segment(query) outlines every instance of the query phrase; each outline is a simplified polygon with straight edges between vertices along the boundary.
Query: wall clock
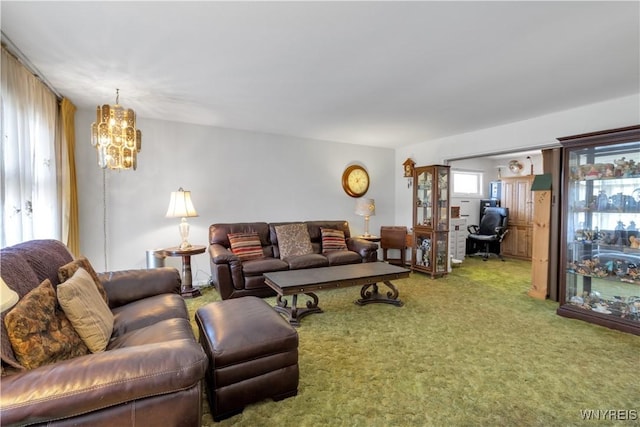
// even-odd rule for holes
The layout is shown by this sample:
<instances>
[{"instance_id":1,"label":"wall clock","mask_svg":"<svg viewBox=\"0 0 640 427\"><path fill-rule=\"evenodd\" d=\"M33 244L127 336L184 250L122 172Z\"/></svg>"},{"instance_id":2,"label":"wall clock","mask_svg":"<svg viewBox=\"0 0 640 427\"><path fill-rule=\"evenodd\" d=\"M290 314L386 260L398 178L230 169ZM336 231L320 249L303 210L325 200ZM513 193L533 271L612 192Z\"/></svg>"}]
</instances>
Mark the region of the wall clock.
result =
<instances>
[{"instance_id":1,"label":"wall clock","mask_svg":"<svg viewBox=\"0 0 640 427\"><path fill-rule=\"evenodd\" d=\"M345 192L352 197L362 197L368 190L370 181L369 180L369 176L366 170L361 165L351 165L346 168L342 176L342 185Z\"/></svg>"}]
</instances>

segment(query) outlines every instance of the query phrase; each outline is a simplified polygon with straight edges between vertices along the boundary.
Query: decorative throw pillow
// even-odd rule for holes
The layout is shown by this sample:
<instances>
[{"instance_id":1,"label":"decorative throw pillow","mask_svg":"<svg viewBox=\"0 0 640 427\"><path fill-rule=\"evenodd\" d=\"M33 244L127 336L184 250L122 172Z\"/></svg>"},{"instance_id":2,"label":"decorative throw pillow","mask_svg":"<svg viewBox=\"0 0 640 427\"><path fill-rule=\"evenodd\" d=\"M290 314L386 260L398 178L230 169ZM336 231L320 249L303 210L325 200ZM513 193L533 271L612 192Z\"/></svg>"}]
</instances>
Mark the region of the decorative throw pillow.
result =
<instances>
[{"instance_id":1,"label":"decorative throw pillow","mask_svg":"<svg viewBox=\"0 0 640 427\"><path fill-rule=\"evenodd\" d=\"M15 356L23 367L30 369L90 353L87 348L63 311L56 310L56 295L50 280L46 279L38 286L24 296L6 315L4 321Z\"/></svg>"},{"instance_id":2,"label":"decorative throw pillow","mask_svg":"<svg viewBox=\"0 0 640 427\"><path fill-rule=\"evenodd\" d=\"M327 253L332 251L347 250L347 247L345 239L344 232L340 230L332 229L321 228L322 246L322 252Z\"/></svg>"},{"instance_id":3,"label":"decorative throw pillow","mask_svg":"<svg viewBox=\"0 0 640 427\"><path fill-rule=\"evenodd\" d=\"M72 324L90 351L94 353L104 351L110 339L113 329L114 317L108 306L100 296L89 273L82 268L78 268L73 276L57 287L58 300L62 308Z\"/></svg>"},{"instance_id":4,"label":"decorative throw pillow","mask_svg":"<svg viewBox=\"0 0 640 427\"><path fill-rule=\"evenodd\" d=\"M89 273L103 300L108 304L108 296L97 274L86 257L81 256L69 263L59 268L58 275L60 283L64 283L68 279L74 275L78 268L82 268Z\"/></svg>"},{"instance_id":5,"label":"decorative throw pillow","mask_svg":"<svg viewBox=\"0 0 640 427\"><path fill-rule=\"evenodd\" d=\"M313 253L313 249L307 227L304 223L297 223L295 224L290 224L275 226L276 235L281 259L291 256L310 254Z\"/></svg>"},{"instance_id":6,"label":"decorative throw pillow","mask_svg":"<svg viewBox=\"0 0 640 427\"><path fill-rule=\"evenodd\" d=\"M254 232L248 233L232 233L227 235L230 242L232 252L242 261L246 261L250 260L263 258L264 256L258 234Z\"/></svg>"}]
</instances>

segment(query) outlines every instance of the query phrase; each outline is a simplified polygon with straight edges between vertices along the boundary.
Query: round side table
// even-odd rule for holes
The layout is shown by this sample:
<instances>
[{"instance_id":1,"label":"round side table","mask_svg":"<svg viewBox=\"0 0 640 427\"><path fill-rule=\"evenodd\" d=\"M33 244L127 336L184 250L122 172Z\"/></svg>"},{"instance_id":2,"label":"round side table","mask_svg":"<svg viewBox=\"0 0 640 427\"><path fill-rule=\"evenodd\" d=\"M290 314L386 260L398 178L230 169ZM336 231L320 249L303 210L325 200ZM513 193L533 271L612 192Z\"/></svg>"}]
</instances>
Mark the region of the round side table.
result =
<instances>
[{"instance_id":1,"label":"round side table","mask_svg":"<svg viewBox=\"0 0 640 427\"><path fill-rule=\"evenodd\" d=\"M178 247L167 248L162 250L166 256L177 257L178 256L182 257L182 278L181 295L185 298L197 297L201 295L200 289L193 288L192 283L191 256L204 253L207 247L199 245L195 245L185 249L181 249Z\"/></svg>"}]
</instances>

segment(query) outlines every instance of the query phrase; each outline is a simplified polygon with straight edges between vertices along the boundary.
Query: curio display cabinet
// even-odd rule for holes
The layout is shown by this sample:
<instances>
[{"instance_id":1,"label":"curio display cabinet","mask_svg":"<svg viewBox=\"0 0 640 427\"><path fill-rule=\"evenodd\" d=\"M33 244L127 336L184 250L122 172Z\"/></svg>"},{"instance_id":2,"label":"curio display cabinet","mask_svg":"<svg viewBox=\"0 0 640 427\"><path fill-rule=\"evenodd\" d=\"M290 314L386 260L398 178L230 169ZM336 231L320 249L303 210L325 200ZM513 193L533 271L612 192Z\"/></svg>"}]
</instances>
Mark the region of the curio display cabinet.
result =
<instances>
[{"instance_id":1,"label":"curio display cabinet","mask_svg":"<svg viewBox=\"0 0 640 427\"><path fill-rule=\"evenodd\" d=\"M447 274L449 266L448 252L449 230L449 166L439 165L415 167L413 180L414 184L413 203L413 230L412 269L429 274L433 278Z\"/></svg>"},{"instance_id":2,"label":"curio display cabinet","mask_svg":"<svg viewBox=\"0 0 640 427\"><path fill-rule=\"evenodd\" d=\"M612 328L640 335L640 234L637 229L640 225L640 125L625 128L562 138L558 139L563 147L563 189L560 291L560 305L557 312L563 316L580 319Z\"/></svg>"}]
</instances>

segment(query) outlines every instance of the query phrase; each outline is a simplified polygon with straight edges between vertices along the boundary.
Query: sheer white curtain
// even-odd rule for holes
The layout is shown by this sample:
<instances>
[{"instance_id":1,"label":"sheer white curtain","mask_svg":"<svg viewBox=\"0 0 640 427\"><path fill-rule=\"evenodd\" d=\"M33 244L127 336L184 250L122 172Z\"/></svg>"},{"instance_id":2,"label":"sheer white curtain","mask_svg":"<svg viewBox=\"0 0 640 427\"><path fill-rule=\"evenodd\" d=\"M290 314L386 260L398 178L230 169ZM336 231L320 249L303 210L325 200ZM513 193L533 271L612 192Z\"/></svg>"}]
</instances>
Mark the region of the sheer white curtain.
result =
<instances>
[{"instance_id":1,"label":"sheer white curtain","mask_svg":"<svg viewBox=\"0 0 640 427\"><path fill-rule=\"evenodd\" d=\"M0 247L36 238L61 238L61 222L59 204L60 196L57 184L56 122L57 116L57 100L55 95L12 56L2 49L1 86L0 106L1 110L0 179L1 210L0 215Z\"/></svg>"}]
</instances>

